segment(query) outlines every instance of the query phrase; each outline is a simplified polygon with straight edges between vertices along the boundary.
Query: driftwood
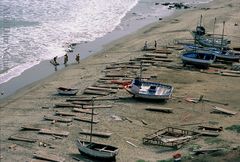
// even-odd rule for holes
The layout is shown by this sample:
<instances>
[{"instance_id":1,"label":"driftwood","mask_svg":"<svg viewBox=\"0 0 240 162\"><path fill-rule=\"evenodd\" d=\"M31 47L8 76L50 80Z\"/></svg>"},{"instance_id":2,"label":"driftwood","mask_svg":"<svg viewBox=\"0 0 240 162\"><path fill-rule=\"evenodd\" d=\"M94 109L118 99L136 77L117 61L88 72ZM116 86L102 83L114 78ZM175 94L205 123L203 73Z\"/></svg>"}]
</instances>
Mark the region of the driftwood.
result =
<instances>
[{"instance_id":1,"label":"driftwood","mask_svg":"<svg viewBox=\"0 0 240 162\"><path fill-rule=\"evenodd\" d=\"M72 119L59 117L55 116L44 116L44 119L47 120L59 122L62 122L67 123L72 122Z\"/></svg>"},{"instance_id":2,"label":"driftwood","mask_svg":"<svg viewBox=\"0 0 240 162\"><path fill-rule=\"evenodd\" d=\"M146 121L145 120L141 120L141 121L144 125L148 125Z\"/></svg>"},{"instance_id":3,"label":"driftwood","mask_svg":"<svg viewBox=\"0 0 240 162\"><path fill-rule=\"evenodd\" d=\"M99 137L108 138L112 135L112 133L102 132L92 132L92 135L90 131L81 131L80 134L89 135L95 136Z\"/></svg>"},{"instance_id":4,"label":"driftwood","mask_svg":"<svg viewBox=\"0 0 240 162\"><path fill-rule=\"evenodd\" d=\"M71 103L75 105L82 105L80 106L84 105L88 105L92 103L89 102L79 101L72 101Z\"/></svg>"},{"instance_id":5,"label":"driftwood","mask_svg":"<svg viewBox=\"0 0 240 162\"><path fill-rule=\"evenodd\" d=\"M32 155L36 158L45 160L55 162L63 162L66 160L64 158L60 157L57 155L49 154L45 152L41 151L39 151L35 153Z\"/></svg>"},{"instance_id":6,"label":"driftwood","mask_svg":"<svg viewBox=\"0 0 240 162\"><path fill-rule=\"evenodd\" d=\"M65 131L60 131L45 129L41 129L39 132L39 134L55 135L60 136L68 136L69 134L69 132Z\"/></svg>"},{"instance_id":7,"label":"driftwood","mask_svg":"<svg viewBox=\"0 0 240 162\"><path fill-rule=\"evenodd\" d=\"M127 141L126 140L127 143L135 147L138 147L136 145L131 142Z\"/></svg>"},{"instance_id":8,"label":"driftwood","mask_svg":"<svg viewBox=\"0 0 240 162\"><path fill-rule=\"evenodd\" d=\"M20 136L16 135L13 135L11 136L7 139L12 140L21 141L33 143L37 142L38 139L36 139L25 137Z\"/></svg>"},{"instance_id":9,"label":"driftwood","mask_svg":"<svg viewBox=\"0 0 240 162\"><path fill-rule=\"evenodd\" d=\"M216 106L213 108L215 112L218 112L223 113L229 115L234 115L238 113L233 111L232 111L224 109L225 108L216 107Z\"/></svg>"},{"instance_id":10,"label":"driftwood","mask_svg":"<svg viewBox=\"0 0 240 162\"><path fill-rule=\"evenodd\" d=\"M85 122L91 123L92 122L94 124L96 124L100 121L98 120L93 119L93 121L90 120L92 119L81 117L74 117L74 120Z\"/></svg>"},{"instance_id":11,"label":"driftwood","mask_svg":"<svg viewBox=\"0 0 240 162\"><path fill-rule=\"evenodd\" d=\"M77 108L73 108L73 110L71 111L82 113L88 114L92 114L92 111L90 111L86 109ZM93 112L93 115L97 115L99 113Z\"/></svg>"},{"instance_id":12,"label":"driftwood","mask_svg":"<svg viewBox=\"0 0 240 162\"><path fill-rule=\"evenodd\" d=\"M168 113L173 113L173 112L172 108L156 107L150 107L146 108L146 110L151 111L163 112Z\"/></svg>"},{"instance_id":13,"label":"driftwood","mask_svg":"<svg viewBox=\"0 0 240 162\"><path fill-rule=\"evenodd\" d=\"M102 108L112 108L112 105L94 105L92 106L83 106L83 109L89 109Z\"/></svg>"}]
</instances>

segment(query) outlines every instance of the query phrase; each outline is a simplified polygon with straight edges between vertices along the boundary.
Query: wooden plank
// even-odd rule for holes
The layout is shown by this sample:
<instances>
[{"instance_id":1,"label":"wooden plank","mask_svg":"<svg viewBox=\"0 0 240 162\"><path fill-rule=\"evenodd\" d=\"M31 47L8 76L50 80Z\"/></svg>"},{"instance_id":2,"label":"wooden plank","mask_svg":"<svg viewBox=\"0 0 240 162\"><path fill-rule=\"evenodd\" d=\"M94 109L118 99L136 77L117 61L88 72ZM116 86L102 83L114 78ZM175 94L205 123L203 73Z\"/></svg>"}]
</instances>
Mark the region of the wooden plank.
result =
<instances>
[{"instance_id":1,"label":"wooden plank","mask_svg":"<svg viewBox=\"0 0 240 162\"><path fill-rule=\"evenodd\" d=\"M89 86L88 88L87 86L87 89L94 90L104 91L112 93L116 93L118 91L116 90L115 90L107 88L97 87L93 86Z\"/></svg>"},{"instance_id":2,"label":"wooden plank","mask_svg":"<svg viewBox=\"0 0 240 162\"><path fill-rule=\"evenodd\" d=\"M99 84L95 85L96 87L105 88L118 89L123 89L123 86L119 85L108 85L102 84Z\"/></svg>"},{"instance_id":3,"label":"wooden plank","mask_svg":"<svg viewBox=\"0 0 240 162\"><path fill-rule=\"evenodd\" d=\"M79 121L91 123L91 121L91 119L82 117L74 117L74 120L78 120ZM92 124L93 123L94 124L96 124L100 121L98 120L93 120Z\"/></svg>"},{"instance_id":4,"label":"wooden plank","mask_svg":"<svg viewBox=\"0 0 240 162\"><path fill-rule=\"evenodd\" d=\"M27 130L32 131L38 131L42 128L40 128L33 126L22 126L21 129L24 130L29 131Z\"/></svg>"},{"instance_id":5,"label":"wooden plank","mask_svg":"<svg viewBox=\"0 0 240 162\"><path fill-rule=\"evenodd\" d=\"M240 74L236 74L227 72L221 72L220 75L223 76L237 77L240 77Z\"/></svg>"},{"instance_id":6,"label":"wooden plank","mask_svg":"<svg viewBox=\"0 0 240 162\"><path fill-rule=\"evenodd\" d=\"M214 111L224 113L228 115L234 115L238 113L233 111L232 111L224 109L225 108L221 108L216 106L212 109L214 109Z\"/></svg>"},{"instance_id":7,"label":"wooden plank","mask_svg":"<svg viewBox=\"0 0 240 162\"><path fill-rule=\"evenodd\" d=\"M171 108L157 107L150 107L146 108L146 110L151 111L163 112L168 113L173 113L173 109Z\"/></svg>"},{"instance_id":8,"label":"wooden plank","mask_svg":"<svg viewBox=\"0 0 240 162\"><path fill-rule=\"evenodd\" d=\"M168 62L173 62L174 60L173 59L161 58L154 58L153 61L157 61Z\"/></svg>"},{"instance_id":9,"label":"wooden plank","mask_svg":"<svg viewBox=\"0 0 240 162\"><path fill-rule=\"evenodd\" d=\"M219 131L223 131L223 127L218 127L204 126L201 125L197 127L200 129L205 130L217 131L221 132Z\"/></svg>"},{"instance_id":10,"label":"wooden plank","mask_svg":"<svg viewBox=\"0 0 240 162\"><path fill-rule=\"evenodd\" d=\"M32 159L31 162L45 162L49 160L44 160L36 159Z\"/></svg>"},{"instance_id":11,"label":"wooden plank","mask_svg":"<svg viewBox=\"0 0 240 162\"><path fill-rule=\"evenodd\" d=\"M75 105L82 105L80 106L84 105L88 105L92 103L91 102L87 102L79 101L72 101L71 103ZM91 101L90 99L89 101Z\"/></svg>"},{"instance_id":12,"label":"wooden plank","mask_svg":"<svg viewBox=\"0 0 240 162\"><path fill-rule=\"evenodd\" d=\"M37 151L39 152L36 152L32 155L36 158L46 160L54 162L63 162L66 160L58 155L49 154L45 152L41 151Z\"/></svg>"},{"instance_id":13,"label":"wooden plank","mask_svg":"<svg viewBox=\"0 0 240 162\"><path fill-rule=\"evenodd\" d=\"M185 137L171 138L163 138L165 137L161 138L161 142L162 141L165 143L171 142L175 142L185 140L189 140L193 137L191 136L185 136Z\"/></svg>"},{"instance_id":14,"label":"wooden plank","mask_svg":"<svg viewBox=\"0 0 240 162\"><path fill-rule=\"evenodd\" d=\"M168 58L168 55L166 54L146 54L143 56L150 57L163 58Z\"/></svg>"},{"instance_id":15,"label":"wooden plank","mask_svg":"<svg viewBox=\"0 0 240 162\"><path fill-rule=\"evenodd\" d=\"M100 137L105 138L109 138L112 134L113 133L105 132L95 132L97 131L92 132L92 135L90 131L83 130L85 131L81 131L80 134L89 135Z\"/></svg>"},{"instance_id":16,"label":"wooden plank","mask_svg":"<svg viewBox=\"0 0 240 162\"><path fill-rule=\"evenodd\" d=\"M76 114L68 112L62 112L58 111L54 113L57 115L62 116L76 116Z\"/></svg>"},{"instance_id":17,"label":"wooden plank","mask_svg":"<svg viewBox=\"0 0 240 162\"><path fill-rule=\"evenodd\" d=\"M101 95L108 95L109 93L110 92L106 92L93 90L86 89L85 91L84 89L84 94L88 94Z\"/></svg>"},{"instance_id":18,"label":"wooden plank","mask_svg":"<svg viewBox=\"0 0 240 162\"><path fill-rule=\"evenodd\" d=\"M112 108L112 105L94 105L92 106L83 106L83 109L89 109L102 108Z\"/></svg>"},{"instance_id":19,"label":"wooden plank","mask_svg":"<svg viewBox=\"0 0 240 162\"><path fill-rule=\"evenodd\" d=\"M62 122L67 123L72 122L72 119L59 117L55 116L44 116L44 119L47 120L59 122Z\"/></svg>"},{"instance_id":20,"label":"wooden plank","mask_svg":"<svg viewBox=\"0 0 240 162\"><path fill-rule=\"evenodd\" d=\"M13 135L11 136L7 139L12 140L27 142L33 143L37 142L38 139L31 138L19 136L17 135Z\"/></svg>"},{"instance_id":21,"label":"wooden plank","mask_svg":"<svg viewBox=\"0 0 240 162\"><path fill-rule=\"evenodd\" d=\"M209 153L219 151L224 149L222 148L199 148L201 149L196 149L192 151L196 154L205 153Z\"/></svg>"},{"instance_id":22,"label":"wooden plank","mask_svg":"<svg viewBox=\"0 0 240 162\"><path fill-rule=\"evenodd\" d=\"M199 133L203 136L207 136L216 137L220 135L219 132L213 131L196 131Z\"/></svg>"},{"instance_id":23,"label":"wooden plank","mask_svg":"<svg viewBox=\"0 0 240 162\"><path fill-rule=\"evenodd\" d=\"M81 113L92 114L92 111L90 111L86 109L77 108L73 108L73 110L72 111ZM94 112L93 115L97 115L99 113Z\"/></svg>"},{"instance_id":24,"label":"wooden plank","mask_svg":"<svg viewBox=\"0 0 240 162\"><path fill-rule=\"evenodd\" d=\"M59 136L63 136L67 137L69 134L69 132L65 131L54 130L46 129L42 129L37 133L41 134L54 135Z\"/></svg>"},{"instance_id":25,"label":"wooden plank","mask_svg":"<svg viewBox=\"0 0 240 162\"><path fill-rule=\"evenodd\" d=\"M60 104L55 104L55 108L69 108L76 107L76 105L69 103L58 103Z\"/></svg>"}]
</instances>

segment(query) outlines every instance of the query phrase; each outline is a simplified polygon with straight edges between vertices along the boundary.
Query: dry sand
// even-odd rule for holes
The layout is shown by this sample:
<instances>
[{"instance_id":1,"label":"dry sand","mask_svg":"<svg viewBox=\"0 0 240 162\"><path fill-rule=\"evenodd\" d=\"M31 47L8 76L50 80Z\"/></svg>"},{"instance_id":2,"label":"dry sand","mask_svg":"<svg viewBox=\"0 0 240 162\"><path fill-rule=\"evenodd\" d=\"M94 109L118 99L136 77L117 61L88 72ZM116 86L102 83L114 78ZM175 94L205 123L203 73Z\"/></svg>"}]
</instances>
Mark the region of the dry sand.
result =
<instances>
[{"instance_id":1,"label":"dry sand","mask_svg":"<svg viewBox=\"0 0 240 162\"><path fill-rule=\"evenodd\" d=\"M76 161L71 158L74 156L81 158L75 144L76 139L79 137L86 139L86 137L79 134L80 129L89 129L89 124L73 120L72 124L58 123L51 124L51 122L43 119L44 115L54 115L57 109L53 108L55 103L65 103L66 97L56 96L56 87L63 86L75 87L80 88L79 97L85 88L96 83L99 78L104 76L104 70L106 66L113 62L122 62L130 60L132 58L141 56L145 53L140 51L146 40L153 44L154 40L158 40L158 46L164 46L173 43L175 39L181 39L192 38L189 31L194 30L201 14L204 16L203 22L208 32L212 32L213 22L215 17L218 19L216 33L221 33L222 27L222 21L226 21L226 26L225 31L226 35L236 36L231 38L233 45L239 45L240 27L239 13L240 3L238 0L217 0L209 4L202 6L176 14L163 21L156 23L150 25L133 34L116 41L109 45L101 52L85 59L79 64L69 66L50 77L26 87L14 95L1 102L0 106L1 148L1 161L11 162L16 161L31 161L34 152L41 150L62 156L68 161ZM197 71L180 69L176 70L162 67L151 67L143 74L153 74L157 76L153 81L160 81L174 86L173 98L166 103L153 102L147 102L131 99L120 101L115 101L95 102L98 104L113 104L113 109L108 109L94 110L100 114L95 117L101 121L94 126L94 130L104 131L108 131L113 133L109 139L93 138L94 141L111 144L119 147L120 151L116 161L128 162L143 159L147 161L154 161L171 158L176 151L172 150L168 151L162 147L157 146L143 145L142 138L147 134L152 133L167 126L179 126L183 124L196 123L201 123L212 126L221 126L224 128L240 123L240 113L230 117L226 115L216 114L212 114L212 105L223 106L216 104L207 104L206 102L197 104L190 103L183 100L182 96L197 97L201 95L209 99L228 103L230 105L224 107L239 112L240 108L240 79L236 77L229 77L217 75L201 73ZM229 147L236 145L240 146L240 136L236 133L226 130L225 129L217 139L222 142L211 144L208 143L215 139L202 137L192 141L178 151L185 155L189 155L188 149L192 147L196 144L202 147L212 147L216 146ZM60 139L56 139L52 136L38 134L33 131L19 131L22 125L32 125L36 127L58 129L71 132L67 138ZM30 143L7 140L12 135L18 135L37 138L41 141L53 145L54 149L47 147L39 146L39 142L35 143ZM173 114L167 114L145 111L146 106L161 106L175 109ZM175 60L174 63L180 63L179 55L179 51L174 50L170 57ZM124 90L119 90L116 95L129 96ZM112 115L121 117L122 121L113 120ZM190 129L194 129L195 125L189 125L181 128ZM59 110L66 112L72 111L67 108ZM149 124L145 126L141 121L142 119ZM130 145L126 141L134 143L137 147ZM238 26L234 26L235 22L239 24Z\"/></svg>"}]
</instances>

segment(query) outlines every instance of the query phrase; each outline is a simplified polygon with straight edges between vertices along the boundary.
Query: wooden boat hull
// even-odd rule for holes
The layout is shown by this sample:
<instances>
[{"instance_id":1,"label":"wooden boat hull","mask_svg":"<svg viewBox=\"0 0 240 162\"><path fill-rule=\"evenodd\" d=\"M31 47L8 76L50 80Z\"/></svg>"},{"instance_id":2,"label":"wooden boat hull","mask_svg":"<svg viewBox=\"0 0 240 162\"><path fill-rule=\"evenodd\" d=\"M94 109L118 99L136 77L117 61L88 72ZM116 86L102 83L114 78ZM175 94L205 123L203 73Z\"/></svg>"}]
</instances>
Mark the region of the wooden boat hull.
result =
<instances>
[{"instance_id":1,"label":"wooden boat hull","mask_svg":"<svg viewBox=\"0 0 240 162\"><path fill-rule=\"evenodd\" d=\"M77 140L77 146L80 153L88 156L93 158L100 159L111 160L115 159L116 155L117 155L119 150L116 147L108 145L96 143L92 143L84 141Z\"/></svg>"},{"instance_id":2,"label":"wooden boat hull","mask_svg":"<svg viewBox=\"0 0 240 162\"><path fill-rule=\"evenodd\" d=\"M76 95L77 94L79 90L77 89L73 89L69 88L59 87L58 89L57 87L58 94L63 95Z\"/></svg>"},{"instance_id":3,"label":"wooden boat hull","mask_svg":"<svg viewBox=\"0 0 240 162\"><path fill-rule=\"evenodd\" d=\"M222 38L218 37L209 36L205 35L197 35L197 34L193 32L193 36L196 41L201 45L205 47L212 47L219 48L223 48L227 47L230 43L231 42L227 39L223 39L222 41Z\"/></svg>"},{"instance_id":4,"label":"wooden boat hull","mask_svg":"<svg viewBox=\"0 0 240 162\"><path fill-rule=\"evenodd\" d=\"M203 52L191 51L186 51L188 52L184 52L181 56L182 61L184 65L193 65L200 68L207 68L214 62L216 58L213 54L205 52L201 51Z\"/></svg>"},{"instance_id":5,"label":"wooden boat hull","mask_svg":"<svg viewBox=\"0 0 240 162\"><path fill-rule=\"evenodd\" d=\"M234 52L227 50L223 50L223 51L216 48L208 47L203 47L199 45L197 45L191 44L193 45L188 44L190 45L185 45L185 49L188 51L198 50L205 51L209 52L215 55L216 57L216 59L230 61L235 62L239 62L240 56L236 55Z\"/></svg>"},{"instance_id":6,"label":"wooden boat hull","mask_svg":"<svg viewBox=\"0 0 240 162\"><path fill-rule=\"evenodd\" d=\"M173 91L173 87L169 85L158 83L153 82L149 82L141 81L141 86L137 86L134 84L135 80L133 80L131 84L129 86L125 86L125 89L136 98L148 99L157 100L166 100L170 99ZM152 87L155 87L153 90Z\"/></svg>"}]
</instances>

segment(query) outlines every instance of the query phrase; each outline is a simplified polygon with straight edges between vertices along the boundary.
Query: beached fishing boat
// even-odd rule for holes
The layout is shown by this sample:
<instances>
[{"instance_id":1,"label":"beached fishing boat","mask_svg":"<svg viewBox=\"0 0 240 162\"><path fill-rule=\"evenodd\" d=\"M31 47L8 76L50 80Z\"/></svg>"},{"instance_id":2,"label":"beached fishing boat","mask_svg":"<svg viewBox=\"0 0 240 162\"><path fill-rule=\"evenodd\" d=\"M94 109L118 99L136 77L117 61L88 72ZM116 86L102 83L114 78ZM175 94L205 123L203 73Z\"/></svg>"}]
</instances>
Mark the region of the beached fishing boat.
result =
<instances>
[{"instance_id":1,"label":"beached fishing boat","mask_svg":"<svg viewBox=\"0 0 240 162\"><path fill-rule=\"evenodd\" d=\"M149 99L166 100L170 98L172 94L174 88L170 85L162 84L163 83L151 82L147 82L142 80L138 78L132 80L131 84L125 86L125 89L131 94L135 97L138 98Z\"/></svg>"},{"instance_id":2,"label":"beached fishing boat","mask_svg":"<svg viewBox=\"0 0 240 162\"><path fill-rule=\"evenodd\" d=\"M115 159L115 158L118 153L118 150L120 150L116 147L104 144L101 144L93 142L82 141L78 139L77 142L77 146L80 153L85 155L90 156L94 158L100 159L111 160Z\"/></svg>"},{"instance_id":3,"label":"beached fishing boat","mask_svg":"<svg viewBox=\"0 0 240 162\"><path fill-rule=\"evenodd\" d=\"M117 155L119 150L117 147L105 144L103 144L92 142L93 130L93 122L94 108L92 108L91 119L90 139L89 143L88 141L83 141L79 139L78 139L76 144L78 149L81 154L86 155L93 158L100 159L104 159L104 161L114 160L116 156ZM92 101L92 107L93 105L93 99Z\"/></svg>"},{"instance_id":4,"label":"beached fishing boat","mask_svg":"<svg viewBox=\"0 0 240 162\"><path fill-rule=\"evenodd\" d=\"M222 60L235 62L239 62L240 56L240 55L235 53L230 50L221 50L217 48L209 47L204 47L200 45L190 44L184 46L185 50L190 51L197 50L206 51L211 53L216 56L216 60Z\"/></svg>"},{"instance_id":5,"label":"beached fishing boat","mask_svg":"<svg viewBox=\"0 0 240 162\"><path fill-rule=\"evenodd\" d=\"M59 87L57 88L58 94L63 95L76 95L77 94L79 90L77 89L67 88L63 87Z\"/></svg>"},{"instance_id":6,"label":"beached fishing boat","mask_svg":"<svg viewBox=\"0 0 240 162\"><path fill-rule=\"evenodd\" d=\"M230 40L226 39L224 39L217 37L213 37L208 35L204 35L200 36L195 34L194 32L193 34L194 39L195 37L196 42L205 47L209 47L222 48L227 48L230 43L231 43Z\"/></svg>"},{"instance_id":7,"label":"beached fishing boat","mask_svg":"<svg viewBox=\"0 0 240 162\"><path fill-rule=\"evenodd\" d=\"M187 51L182 53L181 58L183 62L184 66L189 65L193 65L200 68L207 68L215 61L216 57L215 55L210 52L206 51L198 51L195 50L191 51Z\"/></svg>"}]
</instances>

